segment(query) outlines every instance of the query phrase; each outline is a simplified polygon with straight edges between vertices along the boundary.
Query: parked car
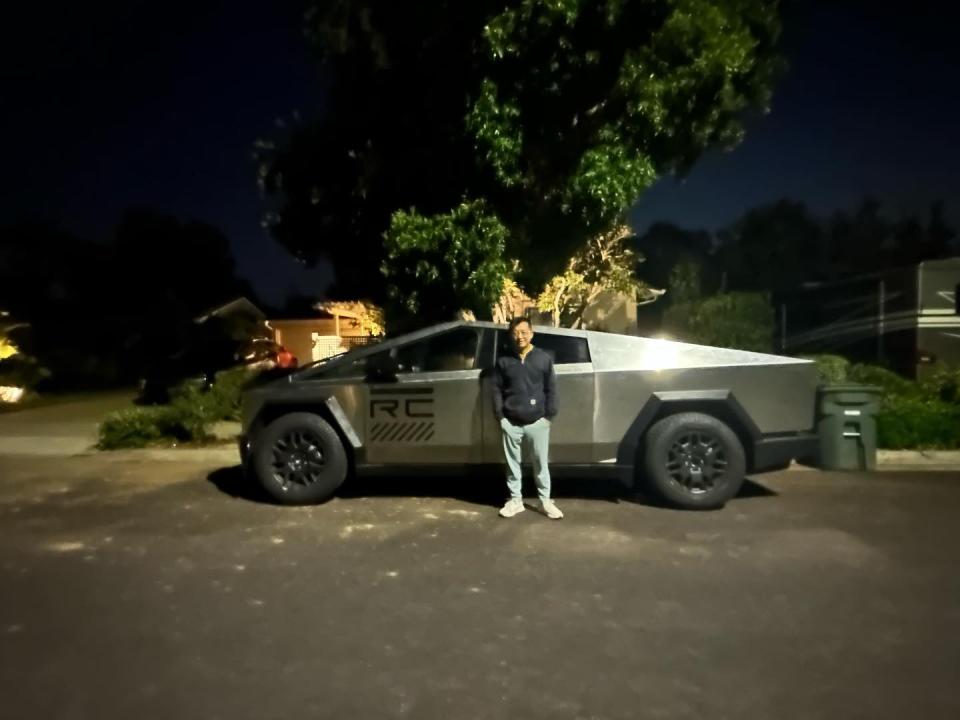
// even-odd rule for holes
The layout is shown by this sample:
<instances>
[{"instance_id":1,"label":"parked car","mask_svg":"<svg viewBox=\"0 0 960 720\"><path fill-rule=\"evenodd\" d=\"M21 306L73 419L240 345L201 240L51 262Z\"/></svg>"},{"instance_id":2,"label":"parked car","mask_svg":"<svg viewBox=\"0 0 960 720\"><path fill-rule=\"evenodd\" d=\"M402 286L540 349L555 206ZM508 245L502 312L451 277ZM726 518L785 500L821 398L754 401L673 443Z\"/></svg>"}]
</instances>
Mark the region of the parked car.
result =
<instances>
[{"instance_id":1,"label":"parked car","mask_svg":"<svg viewBox=\"0 0 960 720\"><path fill-rule=\"evenodd\" d=\"M254 338L239 342L224 337L215 340L202 339L153 364L140 382L140 401L144 403L164 403L169 401L174 388L186 382L196 383L199 387L209 387L218 372L235 367L246 366L264 371L268 377L279 377L297 367L297 359L282 345L269 338Z\"/></svg>"},{"instance_id":2,"label":"parked car","mask_svg":"<svg viewBox=\"0 0 960 720\"><path fill-rule=\"evenodd\" d=\"M552 424L550 454L553 473L615 472L622 478L641 483L672 505L685 508L718 508L737 494L746 474L782 467L815 451L814 412L817 376L812 362L779 356L599 332L536 327L533 344L554 356L560 411ZM510 350L505 326L483 322L443 324L340 355L244 393L240 449L245 471L279 502L289 504L316 503L330 498L350 474L456 471L501 464L501 430L493 415L490 377L497 355Z\"/></svg>"},{"instance_id":3,"label":"parked car","mask_svg":"<svg viewBox=\"0 0 960 720\"><path fill-rule=\"evenodd\" d=\"M236 359L242 364L271 369L277 368L285 370L295 369L298 365L298 359L284 346L270 338L254 338L242 346L236 354Z\"/></svg>"}]
</instances>

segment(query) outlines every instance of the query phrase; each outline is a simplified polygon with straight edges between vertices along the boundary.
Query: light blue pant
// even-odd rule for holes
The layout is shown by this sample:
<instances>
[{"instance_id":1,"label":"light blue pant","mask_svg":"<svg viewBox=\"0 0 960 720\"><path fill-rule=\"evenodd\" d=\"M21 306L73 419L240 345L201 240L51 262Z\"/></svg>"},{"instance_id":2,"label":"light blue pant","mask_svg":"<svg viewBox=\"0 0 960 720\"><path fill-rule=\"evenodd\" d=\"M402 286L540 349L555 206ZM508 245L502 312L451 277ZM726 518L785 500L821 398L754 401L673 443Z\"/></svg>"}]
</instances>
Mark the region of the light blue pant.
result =
<instances>
[{"instance_id":1,"label":"light blue pant","mask_svg":"<svg viewBox=\"0 0 960 720\"><path fill-rule=\"evenodd\" d=\"M505 418L501 422L504 454L507 465L507 485L511 498L522 498L521 466L523 440L527 439L532 448L533 454L532 460L534 476L540 499L550 499L551 481L548 464L550 422L545 417L529 425L521 426L515 425Z\"/></svg>"}]
</instances>

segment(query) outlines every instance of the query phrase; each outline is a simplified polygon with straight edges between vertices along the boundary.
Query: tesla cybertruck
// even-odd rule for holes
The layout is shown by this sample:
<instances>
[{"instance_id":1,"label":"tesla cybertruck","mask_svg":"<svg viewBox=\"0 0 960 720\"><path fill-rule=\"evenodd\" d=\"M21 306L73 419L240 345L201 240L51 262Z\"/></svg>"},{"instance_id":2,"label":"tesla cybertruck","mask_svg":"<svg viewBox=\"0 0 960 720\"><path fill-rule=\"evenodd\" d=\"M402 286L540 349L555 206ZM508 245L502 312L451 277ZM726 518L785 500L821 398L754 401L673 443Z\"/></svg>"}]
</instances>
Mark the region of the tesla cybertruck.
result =
<instances>
[{"instance_id":1,"label":"tesla cybertruck","mask_svg":"<svg viewBox=\"0 0 960 720\"><path fill-rule=\"evenodd\" d=\"M779 468L816 452L817 440L813 431L817 376L813 362L793 358L594 331L535 326L533 344L554 357L559 411L551 426L550 467L557 476L608 470L649 490L671 505L686 508L717 508L736 495L746 475ZM244 393L240 445L244 468L276 501L289 504L317 503L329 499L349 476L369 474L455 473L503 464L501 430L493 414L491 376L497 356L513 350L505 326L487 322L449 322L367 346L322 361Z\"/></svg>"}]
</instances>

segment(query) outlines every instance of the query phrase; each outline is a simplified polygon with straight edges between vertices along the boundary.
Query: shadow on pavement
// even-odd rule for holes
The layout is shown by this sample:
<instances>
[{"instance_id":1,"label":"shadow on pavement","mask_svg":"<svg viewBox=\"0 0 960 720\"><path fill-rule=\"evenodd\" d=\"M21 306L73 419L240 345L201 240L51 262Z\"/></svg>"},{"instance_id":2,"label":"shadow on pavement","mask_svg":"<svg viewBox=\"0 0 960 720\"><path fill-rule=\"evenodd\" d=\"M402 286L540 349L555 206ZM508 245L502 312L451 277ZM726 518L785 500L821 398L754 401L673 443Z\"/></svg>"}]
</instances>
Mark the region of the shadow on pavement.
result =
<instances>
[{"instance_id":1,"label":"shadow on pavement","mask_svg":"<svg viewBox=\"0 0 960 720\"><path fill-rule=\"evenodd\" d=\"M233 497L259 503L274 504L269 495L256 483L245 477L241 465L230 467L221 468L212 472L207 476L207 480L223 493Z\"/></svg>"},{"instance_id":2,"label":"shadow on pavement","mask_svg":"<svg viewBox=\"0 0 960 720\"><path fill-rule=\"evenodd\" d=\"M482 506L499 507L507 496L502 475L472 474L465 476L386 476L349 478L336 495L343 499L366 497L444 497ZM553 480L553 496L559 500L566 498L588 499L617 503L623 502L672 510L656 498L638 493L614 478L562 477ZM255 482L245 477L240 466L217 469L208 476L208 480L222 492L233 497L259 503L274 504L272 498ZM737 499L759 498L776 496L775 492L749 478L743 484ZM536 489L532 479L524 477L524 497L536 499Z\"/></svg>"},{"instance_id":3,"label":"shadow on pavement","mask_svg":"<svg viewBox=\"0 0 960 720\"><path fill-rule=\"evenodd\" d=\"M472 474L465 476L400 476L370 477L354 479L345 484L339 493L340 497L447 497L474 504L499 508L507 498L505 482L501 474ZM616 502L645 502L635 497L635 493L613 479L579 478L565 478L553 479L552 494L558 501L568 497ZM533 499L537 497L536 488L531 478L524 477L523 490L525 498Z\"/></svg>"},{"instance_id":4,"label":"shadow on pavement","mask_svg":"<svg viewBox=\"0 0 960 720\"><path fill-rule=\"evenodd\" d=\"M502 475L472 475L463 476L386 476L349 478L336 495L341 498L378 497L446 497L484 506L499 507L505 501L506 489ZM578 478L554 479L553 494L555 498L584 498L617 503L622 501L653 506L652 501L640 496L614 479ZM259 503L274 504L272 498L255 482L245 477L240 465L212 471L206 479L219 490L232 497ZM524 497L536 498L536 490L532 479L524 477Z\"/></svg>"},{"instance_id":5,"label":"shadow on pavement","mask_svg":"<svg viewBox=\"0 0 960 720\"><path fill-rule=\"evenodd\" d=\"M761 498L766 497L775 497L779 494L771 489L759 483L748 476L744 481L739 492L735 499Z\"/></svg>"}]
</instances>

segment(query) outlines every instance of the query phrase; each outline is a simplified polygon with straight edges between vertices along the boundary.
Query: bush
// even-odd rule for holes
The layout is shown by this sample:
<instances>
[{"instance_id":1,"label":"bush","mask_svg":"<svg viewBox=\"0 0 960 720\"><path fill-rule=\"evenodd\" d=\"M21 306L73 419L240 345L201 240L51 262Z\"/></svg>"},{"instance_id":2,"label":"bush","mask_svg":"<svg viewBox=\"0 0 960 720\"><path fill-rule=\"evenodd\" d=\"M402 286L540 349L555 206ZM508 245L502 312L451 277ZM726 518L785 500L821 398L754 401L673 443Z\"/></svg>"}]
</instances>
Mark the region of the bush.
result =
<instances>
[{"instance_id":1,"label":"bush","mask_svg":"<svg viewBox=\"0 0 960 720\"><path fill-rule=\"evenodd\" d=\"M762 293L729 292L716 295L701 300L675 304L664 313L663 330L686 342L760 352L771 352L774 328L774 313L768 294Z\"/></svg>"},{"instance_id":2,"label":"bush","mask_svg":"<svg viewBox=\"0 0 960 720\"><path fill-rule=\"evenodd\" d=\"M120 411L107 416L100 426L98 448L104 450L145 447L162 442L195 442L211 440L211 436L208 430L209 422L199 414L173 406L162 406L158 407L146 407Z\"/></svg>"},{"instance_id":3,"label":"bush","mask_svg":"<svg viewBox=\"0 0 960 720\"><path fill-rule=\"evenodd\" d=\"M175 389L171 403L165 406L137 408L118 412L107 417L100 427L98 447L105 450L125 448L140 448L163 441L184 442L200 442L211 440L210 426L219 420L238 420L242 390L253 375L247 368L237 368L218 373L214 384L208 389L195 382L185 382Z\"/></svg>"},{"instance_id":4,"label":"bush","mask_svg":"<svg viewBox=\"0 0 960 720\"><path fill-rule=\"evenodd\" d=\"M193 381L188 381L181 384L172 391L171 405L180 408L185 412L189 412L207 418L210 423L222 420L239 420L242 390L256 374L250 370L242 366L217 373L214 383L207 387Z\"/></svg>"},{"instance_id":5,"label":"bush","mask_svg":"<svg viewBox=\"0 0 960 720\"><path fill-rule=\"evenodd\" d=\"M170 408L136 408L135 409L119 411L108 415L99 427L99 438L98 447L105 450L143 447L160 441L163 437L163 430L169 423Z\"/></svg>"},{"instance_id":6,"label":"bush","mask_svg":"<svg viewBox=\"0 0 960 720\"><path fill-rule=\"evenodd\" d=\"M869 385L880 387L883 391L885 397L903 397L918 398L925 395L923 388L917 383L901 376L891 370L878 366L860 364L850 365L847 375L847 381L854 384Z\"/></svg>"},{"instance_id":7,"label":"bush","mask_svg":"<svg viewBox=\"0 0 960 720\"><path fill-rule=\"evenodd\" d=\"M937 368L921 382L912 381L882 367L862 364L851 364L843 357L832 355L813 355L806 358L815 361L821 384L855 384L878 386L883 392L880 411L877 417L878 447L890 449L960 449L960 370L943 367Z\"/></svg>"},{"instance_id":8,"label":"bush","mask_svg":"<svg viewBox=\"0 0 960 720\"><path fill-rule=\"evenodd\" d=\"M933 398L937 398L945 402L954 403L960 403L960 367L950 367L939 363L921 380L919 384L923 391L924 395Z\"/></svg>"},{"instance_id":9,"label":"bush","mask_svg":"<svg viewBox=\"0 0 960 720\"><path fill-rule=\"evenodd\" d=\"M891 449L960 449L960 405L944 402L938 399L893 395L884 398L881 412L877 419L878 446Z\"/></svg>"},{"instance_id":10,"label":"bush","mask_svg":"<svg viewBox=\"0 0 960 720\"><path fill-rule=\"evenodd\" d=\"M144 447L161 439L157 417L158 411L164 409L152 408L137 408L109 414L100 424L98 429L99 437L97 448L104 450L127 448Z\"/></svg>"},{"instance_id":11,"label":"bush","mask_svg":"<svg viewBox=\"0 0 960 720\"><path fill-rule=\"evenodd\" d=\"M842 384L847 382L850 365L849 361L841 356L825 354L811 355L799 356L803 358L814 361L820 384Z\"/></svg>"},{"instance_id":12,"label":"bush","mask_svg":"<svg viewBox=\"0 0 960 720\"><path fill-rule=\"evenodd\" d=\"M216 375L215 382L209 391L214 397L213 407L216 420L223 420L236 421L240 419L241 403L243 389L256 377L257 372L244 367L222 371Z\"/></svg>"},{"instance_id":13,"label":"bush","mask_svg":"<svg viewBox=\"0 0 960 720\"><path fill-rule=\"evenodd\" d=\"M28 391L32 390L44 379L49 375L48 371L40 366L35 358L19 353L0 360L0 385L4 386L21 387Z\"/></svg>"}]
</instances>

